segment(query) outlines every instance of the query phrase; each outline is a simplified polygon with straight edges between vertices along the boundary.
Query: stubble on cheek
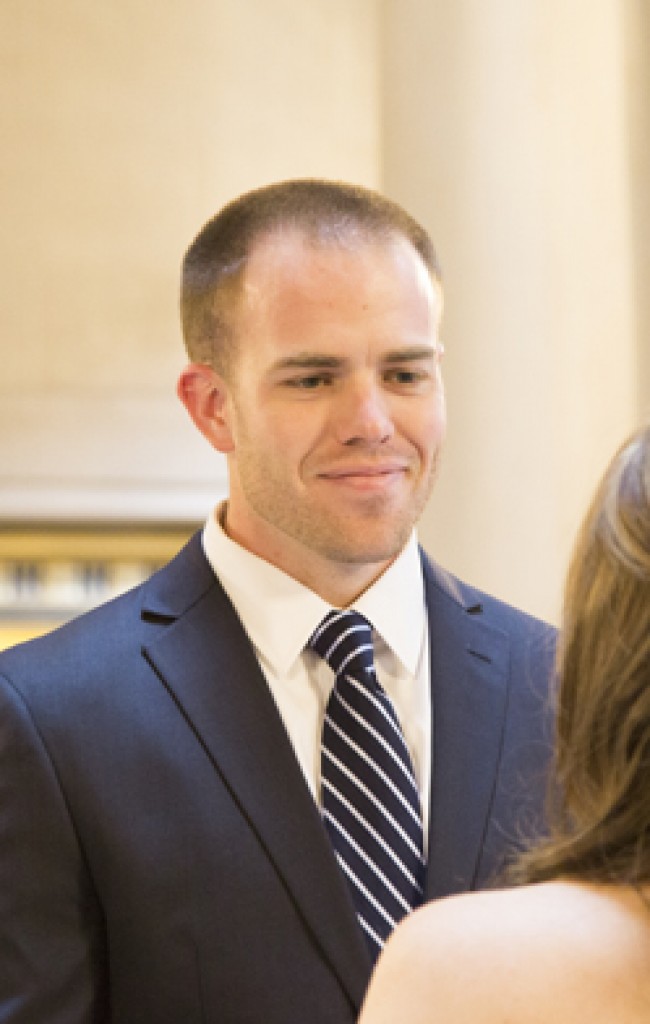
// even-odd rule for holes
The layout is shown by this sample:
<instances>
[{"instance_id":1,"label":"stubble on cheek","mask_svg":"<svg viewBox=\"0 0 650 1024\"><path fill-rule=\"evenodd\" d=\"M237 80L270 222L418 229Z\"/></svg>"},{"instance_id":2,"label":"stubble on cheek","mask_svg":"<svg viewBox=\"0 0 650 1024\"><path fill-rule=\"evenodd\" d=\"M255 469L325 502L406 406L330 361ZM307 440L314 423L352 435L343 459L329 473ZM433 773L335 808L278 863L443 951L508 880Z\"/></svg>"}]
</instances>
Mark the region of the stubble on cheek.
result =
<instances>
[{"instance_id":1,"label":"stubble on cheek","mask_svg":"<svg viewBox=\"0 0 650 1024\"><path fill-rule=\"evenodd\" d=\"M322 452L318 445L292 461L288 456L290 441L298 436L298 429L283 447L280 439L270 447L262 429L255 432L256 438L250 435L241 419L235 461L239 489L255 520L261 536L281 555L286 538L325 559L346 564L357 564L388 561L397 555L406 543L430 496L436 475L438 451L426 459L413 447L404 485L384 493L355 492L326 482L320 477L337 461Z\"/></svg>"},{"instance_id":2,"label":"stubble on cheek","mask_svg":"<svg viewBox=\"0 0 650 1024\"><path fill-rule=\"evenodd\" d=\"M394 558L404 547L428 499L433 482L433 473L420 480L414 489L396 498L395 494L372 494L346 495L337 500L336 488L332 487L333 494L327 494L330 485L316 481L304 486L302 496L284 494L279 501L277 493L259 506L259 512L277 528L310 550L329 560L347 564L380 563Z\"/></svg>"}]
</instances>

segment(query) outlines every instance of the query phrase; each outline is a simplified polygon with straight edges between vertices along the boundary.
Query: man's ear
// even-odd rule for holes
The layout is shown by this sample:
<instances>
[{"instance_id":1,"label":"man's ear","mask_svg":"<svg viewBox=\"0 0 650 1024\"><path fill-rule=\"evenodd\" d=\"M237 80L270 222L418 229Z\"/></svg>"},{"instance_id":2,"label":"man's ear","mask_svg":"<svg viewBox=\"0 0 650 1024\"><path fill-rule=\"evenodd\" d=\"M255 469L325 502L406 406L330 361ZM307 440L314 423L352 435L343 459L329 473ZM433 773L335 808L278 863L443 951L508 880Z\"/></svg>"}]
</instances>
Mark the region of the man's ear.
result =
<instances>
[{"instance_id":1,"label":"man's ear","mask_svg":"<svg viewBox=\"0 0 650 1024\"><path fill-rule=\"evenodd\" d=\"M228 387L222 377L208 365L195 363L188 365L181 373L177 387L177 394L196 426L216 450L226 454L234 450L234 442L230 428L229 417L230 404Z\"/></svg>"}]
</instances>

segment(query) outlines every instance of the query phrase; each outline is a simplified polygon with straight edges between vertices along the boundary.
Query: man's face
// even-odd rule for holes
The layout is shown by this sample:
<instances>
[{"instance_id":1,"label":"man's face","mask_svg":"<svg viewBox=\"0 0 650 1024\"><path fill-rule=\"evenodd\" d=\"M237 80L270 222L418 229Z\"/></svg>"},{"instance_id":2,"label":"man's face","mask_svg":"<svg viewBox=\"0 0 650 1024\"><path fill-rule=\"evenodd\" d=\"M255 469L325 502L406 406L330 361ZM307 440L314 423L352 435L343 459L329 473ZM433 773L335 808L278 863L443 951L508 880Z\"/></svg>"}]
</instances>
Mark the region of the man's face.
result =
<instances>
[{"instance_id":1,"label":"man's face","mask_svg":"<svg viewBox=\"0 0 650 1024\"><path fill-rule=\"evenodd\" d=\"M233 539L317 590L316 580L329 573L351 574L366 587L402 549L430 493L446 424L438 335L443 298L411 244L401 239L384 243L351 243L349 247L309 244L298 233L286 232L258 244L246 268L241 299L234 315L237 351L225 390L223 413L227 426L230 491L226 526Z\"/></svg>"}]
</instances>

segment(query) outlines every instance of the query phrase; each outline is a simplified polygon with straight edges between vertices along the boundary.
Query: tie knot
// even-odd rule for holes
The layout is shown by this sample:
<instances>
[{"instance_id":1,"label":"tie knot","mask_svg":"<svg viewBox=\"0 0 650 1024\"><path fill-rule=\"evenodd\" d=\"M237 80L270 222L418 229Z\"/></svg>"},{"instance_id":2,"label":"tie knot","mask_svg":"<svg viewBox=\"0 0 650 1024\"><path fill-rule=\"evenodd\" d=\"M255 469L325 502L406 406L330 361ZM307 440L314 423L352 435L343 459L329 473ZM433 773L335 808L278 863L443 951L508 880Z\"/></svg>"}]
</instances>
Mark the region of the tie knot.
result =
<instances>
[{"instance_id":1,"label":"tie knot","mask_svg":"<svg viewBox=\"0 0 650 1024\"><path fill-rule=\"evenodd\" d=\"M347 673L354 676L364 682L371 680L367 677L374 673L372 634L371 625L362 615L352 610L330 611L310 639L309 646L314 650L329 664L336 676Z\"/></svg>"}]
</instances>

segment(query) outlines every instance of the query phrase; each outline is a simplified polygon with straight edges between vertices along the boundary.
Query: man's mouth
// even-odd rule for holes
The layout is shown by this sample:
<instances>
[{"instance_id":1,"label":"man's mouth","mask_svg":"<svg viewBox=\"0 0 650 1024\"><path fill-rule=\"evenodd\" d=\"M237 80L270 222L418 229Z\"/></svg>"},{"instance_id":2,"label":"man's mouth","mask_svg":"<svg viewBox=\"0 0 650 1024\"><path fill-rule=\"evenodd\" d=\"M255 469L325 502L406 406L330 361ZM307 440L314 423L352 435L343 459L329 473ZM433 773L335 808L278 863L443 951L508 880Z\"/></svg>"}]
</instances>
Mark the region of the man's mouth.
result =
<instances>
[{"instance_id":1,"label":"man's mouth","mask_svg":"<svg viewBox=\"0 0 650 1024\"><path fill-rule=\"evenodd\" d=\"M369 464L363 463L356 464L352 463L322 471L318 475L321 479L343 486L348 486L363 490L380 490L400 479L406 474L408 467L402 460Z\"/></svg>"}]
</instances>

